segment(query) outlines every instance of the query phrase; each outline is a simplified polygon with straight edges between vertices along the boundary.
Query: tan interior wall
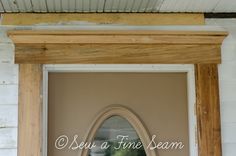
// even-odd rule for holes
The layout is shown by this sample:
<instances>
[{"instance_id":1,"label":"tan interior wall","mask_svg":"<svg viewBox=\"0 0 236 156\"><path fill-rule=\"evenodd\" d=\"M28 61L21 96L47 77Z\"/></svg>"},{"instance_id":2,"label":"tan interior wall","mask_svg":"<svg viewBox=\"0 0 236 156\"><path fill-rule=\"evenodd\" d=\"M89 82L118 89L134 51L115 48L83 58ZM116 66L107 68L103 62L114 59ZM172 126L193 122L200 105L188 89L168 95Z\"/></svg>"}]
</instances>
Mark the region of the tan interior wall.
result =
<instances>
[{"instance_id":1,"label":"tan interior wall","mask_svg":"<svg viewBox=\"0 0 236 156\"><path fill-rule=\"evenodd\" d=\"M158 152L160 156L188 156L189 149L188 142L187 88L186 73L49 73L49 123L48 152L49 156L76 156L78 151L64 150L57 150L54 146L54 142L58 136L65 134L72 138L74 134L79 134L79 141L83 141L86 132L91 125L91 123L98 113L100 111L105 107L112 104L120 104L128 107L134 111L142 120L152 136L154 134L158 136L158 141L182 141L185 145L184 150L175 150L167 151L159 150Z\"/></svg>"}]
</instances>

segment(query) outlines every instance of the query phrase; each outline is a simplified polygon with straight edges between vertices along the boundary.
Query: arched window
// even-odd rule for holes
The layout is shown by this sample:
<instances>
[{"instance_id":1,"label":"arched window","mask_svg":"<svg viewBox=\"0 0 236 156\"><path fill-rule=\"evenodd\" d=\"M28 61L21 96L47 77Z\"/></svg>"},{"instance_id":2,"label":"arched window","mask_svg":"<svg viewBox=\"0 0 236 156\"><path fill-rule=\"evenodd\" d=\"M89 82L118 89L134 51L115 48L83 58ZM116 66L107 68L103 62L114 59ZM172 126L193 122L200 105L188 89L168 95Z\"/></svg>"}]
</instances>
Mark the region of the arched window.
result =
<instances>
[{"instance_id":1,"label":"arched window","mask_svg":"<svg viewBox=\"0 0 236 156\"><path fill-rule=\"evenodd\" d=\"M156 156L156 152L151 150L147 149L147 147L151 141L147 131L142 123L138 117L132 111L125 107L116 105L115 107L114 105L104 109L96 118L93 122L91 127L88 133L86 138L86 142L93 142L96 144L96 148L82 150L81 156L128 156L126 155L133 156ZM105 141L108 148L102 150L101 146Z\"/></svg>"}]
</instances>

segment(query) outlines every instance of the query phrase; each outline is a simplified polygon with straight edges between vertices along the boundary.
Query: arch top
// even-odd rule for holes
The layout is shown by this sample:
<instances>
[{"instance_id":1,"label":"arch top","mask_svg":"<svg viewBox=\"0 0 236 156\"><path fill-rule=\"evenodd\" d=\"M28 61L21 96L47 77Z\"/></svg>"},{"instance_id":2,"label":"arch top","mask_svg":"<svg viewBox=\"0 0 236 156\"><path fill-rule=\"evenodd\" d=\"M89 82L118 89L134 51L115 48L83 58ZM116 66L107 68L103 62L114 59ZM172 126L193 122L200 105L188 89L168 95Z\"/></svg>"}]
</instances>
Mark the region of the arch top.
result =
<instances>
[{"instance_id":1,"label":"arch top","mask_svg":"<svg viewBox=\"0 0 236 156\"><path fill-rule=\"evenodd\" d=\"M133 128L136 132L141 141L147 156L157 156L157 152L153 150L147 149L147 148L151 141L151 139L147 129L146 129L144 125L139 118L133 111L126 107L121 105L112 105L103 109L97 116L92 123L91 126L86 135L85 142L93 142L98 130L102 125L105 121L114 116L118 116L124 118ZM83 149L79 155L80 156L88 156L89 149Z\"/></svg>"}]
</instances>

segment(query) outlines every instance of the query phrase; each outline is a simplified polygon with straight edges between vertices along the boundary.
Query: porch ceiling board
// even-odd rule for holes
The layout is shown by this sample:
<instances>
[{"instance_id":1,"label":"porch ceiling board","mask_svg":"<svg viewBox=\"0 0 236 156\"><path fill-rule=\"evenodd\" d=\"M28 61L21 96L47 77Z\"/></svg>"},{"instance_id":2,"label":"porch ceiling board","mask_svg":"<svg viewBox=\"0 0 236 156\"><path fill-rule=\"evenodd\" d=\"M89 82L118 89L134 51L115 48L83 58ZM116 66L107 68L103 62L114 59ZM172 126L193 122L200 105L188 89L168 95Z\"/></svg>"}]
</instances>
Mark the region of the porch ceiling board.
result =
<instances>
[{"instance_id":1,"label":"porch ceiling board","mask_svg":"<svg viewBox=\"0 0 236 156\"><path fill-rule=\"evenodd\" d=\"M235 6L236 4L234 0L175 0L0 0L4 7L0 7L0 12L48 12L52 13L57 12L131 12L129 13L136 12L195 12L236 12Z\"/></svg>"}]
</instances>

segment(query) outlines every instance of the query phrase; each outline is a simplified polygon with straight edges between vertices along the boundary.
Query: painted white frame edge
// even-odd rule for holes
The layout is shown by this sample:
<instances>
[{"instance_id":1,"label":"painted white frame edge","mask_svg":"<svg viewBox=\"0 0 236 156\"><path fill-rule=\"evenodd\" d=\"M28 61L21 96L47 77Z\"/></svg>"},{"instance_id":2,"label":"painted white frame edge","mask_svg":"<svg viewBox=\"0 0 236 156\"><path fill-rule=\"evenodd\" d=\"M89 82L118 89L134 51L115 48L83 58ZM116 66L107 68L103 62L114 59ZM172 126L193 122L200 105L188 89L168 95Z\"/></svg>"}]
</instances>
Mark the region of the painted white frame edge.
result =
<instances>
[{"instance_id":1,"label":"painted white frame edge","mask_svg":"<svg viewBox=\"0 0 236 156\"><path fill-rule=\"evenodd\" d=\"M43 116L42 123L42 133L43 131L42 140L42 150L43 156L47 156L47 141L48 125L47 127L48 121L48 73L51 72L141 72L139 73L146 72L172 73L187 73L187 83L188 105L188 111L189 133L189 138L190 156L198 156L197 131L196 113L195 108L196 97L195 90L195 82L194 65L190 64L57 64L55 65L51 64L43 65L43 107L42 112Z\"/></svg>"}]
</instances>

